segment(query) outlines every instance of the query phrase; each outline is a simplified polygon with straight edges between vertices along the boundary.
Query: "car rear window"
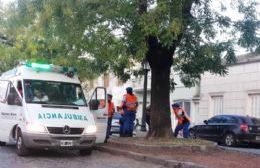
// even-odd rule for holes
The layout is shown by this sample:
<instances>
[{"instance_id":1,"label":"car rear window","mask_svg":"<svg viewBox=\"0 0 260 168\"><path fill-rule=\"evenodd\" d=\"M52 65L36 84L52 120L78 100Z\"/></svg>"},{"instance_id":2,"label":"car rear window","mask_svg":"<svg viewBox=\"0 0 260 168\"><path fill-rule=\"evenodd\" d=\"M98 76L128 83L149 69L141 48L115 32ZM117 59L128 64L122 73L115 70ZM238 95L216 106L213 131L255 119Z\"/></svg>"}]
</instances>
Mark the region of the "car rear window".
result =
<instances>
[{"instance_id":1,"label":"car rear window","mask_svg":"<svg viewBox=\"0 0 260 168\"><path fill-rule=\"evenodd\" d=\"M227 122L230 123L235 123L235 124L239 123L239 120L237 118L233 117L229 117Z\"/></svg>"},{"instance_id":2,"label":"car rear window","mask_svg":"<svg viewBox=\"0 0 260 168\"><path fill-rule=\"evenodd\" d=\"M242 122L242 123L251 124L252 124L251 118L247 117L242 117L240 118Z\"/></svg>"}]
</instances>

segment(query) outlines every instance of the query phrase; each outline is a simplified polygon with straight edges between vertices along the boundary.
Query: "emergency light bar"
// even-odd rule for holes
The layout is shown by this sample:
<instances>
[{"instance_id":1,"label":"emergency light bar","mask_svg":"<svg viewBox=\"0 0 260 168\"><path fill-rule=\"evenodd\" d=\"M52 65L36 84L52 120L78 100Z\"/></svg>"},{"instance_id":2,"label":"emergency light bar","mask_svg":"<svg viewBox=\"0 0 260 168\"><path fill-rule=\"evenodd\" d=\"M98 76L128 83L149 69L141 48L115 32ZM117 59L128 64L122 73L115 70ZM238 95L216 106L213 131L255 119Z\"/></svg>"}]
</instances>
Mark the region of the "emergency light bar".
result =
<instances>
[{"instance_id":1,"label":"emergency light bar","mask_svg":"<svg viewBox=\"0 0 260 168\"><path fill-rule=\"evenodd\" d=\"M38 70L44 70L48 71L52 69L50 64L42 64L30 62L26 62L25 65L27 67L28 67Z\"/></svg>"},{"instance_id":2,"label":"emergency light bar","mask_svg":"<svg viewBox=\"0 0 260 168\"><path fill-rule=\"evenodd\" d=\"M52 72L63 73L70 77L73 77L77 70L75 69L77 68L69 67L59 66L51 64L46 64L31 62L23 62L20 64L24 65L29 68L33 68L31 69L41 72L39 71Z\"/></svg>"}]
</instances>

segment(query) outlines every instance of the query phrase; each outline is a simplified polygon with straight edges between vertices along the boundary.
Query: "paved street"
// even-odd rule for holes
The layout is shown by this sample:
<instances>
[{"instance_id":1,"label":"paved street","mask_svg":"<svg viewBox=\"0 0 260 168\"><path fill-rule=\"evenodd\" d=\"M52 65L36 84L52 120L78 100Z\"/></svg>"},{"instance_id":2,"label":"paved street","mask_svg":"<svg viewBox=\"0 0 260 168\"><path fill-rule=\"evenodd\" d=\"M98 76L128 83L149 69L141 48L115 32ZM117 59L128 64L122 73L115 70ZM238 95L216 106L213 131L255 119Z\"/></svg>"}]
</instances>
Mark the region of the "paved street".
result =
<instances>
[{"instance_id":1,"label":"paved street","mask_svg":"<svg viewBox=\"0 0 260 168\"><path fill-rule=\"evenodd\" d=\"M112 156L107 153L102 153L98 151L94 151L91 156L79 156L77 152L75 151L56 152L52 151L44 151L36 153L29 157L20 157L16 155L14 146L7 146L5 147L0 147L0 167L3 168L141 168L139 167L146 168L161 168L162 166L141 162L123 157L119 156Z\"/></svg>"},{"instance_id":2,"label":"paved street","mask_svg":"<svg viewBox=\"0 0 260 168\"><path fill-rule=\"evenodd\" d=\"M253 154L260 155L260 146L253 146L249 147L245 146L235 147L229 147L219 146L222 148L228 150L241 152L245 153L249 153Z\"/></svg>"}]
</instances>

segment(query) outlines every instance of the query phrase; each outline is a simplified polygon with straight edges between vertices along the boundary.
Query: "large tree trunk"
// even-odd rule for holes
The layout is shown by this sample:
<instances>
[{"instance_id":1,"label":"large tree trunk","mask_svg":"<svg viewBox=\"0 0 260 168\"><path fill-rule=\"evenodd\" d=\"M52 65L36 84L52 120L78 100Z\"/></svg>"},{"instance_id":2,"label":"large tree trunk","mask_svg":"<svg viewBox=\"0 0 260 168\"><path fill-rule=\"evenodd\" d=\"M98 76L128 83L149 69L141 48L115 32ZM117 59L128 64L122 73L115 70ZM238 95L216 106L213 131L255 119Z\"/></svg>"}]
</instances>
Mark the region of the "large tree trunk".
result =
<instances>
[{"instance_id":1,"label":"large tree trunk","mask_svg":"<svg viewBox=\"0 0 260 168\"><path fill-rule=\"evenodd\" d=\"M170 88L169 90L170 72L170 68L166 68L164 69L152 69L152 73L151 98L151 123L148 135L148 137L159 137L168 138L172 137L171 121L170 116L169 96Z\"/></svg>"},{"instance_id":2,"label":"large tree trunk","mask_svg":"<svg viewBox=\"0 0 260 168\"><path fill-rule=\"evenodd\" d=\"M147 137L157 137L168 138L173 137L171 122L171 117L170 119L171 114L170 107L170 73L173 60L173 50L169 50L166 48L162 47L157 43L157 39L153 38L154 39L150 39L150 43L149 48L147 55L147 59L150 65L152 74L151 97L150 127L148 132Z\"/></svg>"},{"instance_id":3,"label":"large tree trunk","mask_svg":"<svg viewBox=\"0 0 260 168\"><path fill-rule=\"evenodd\" d=\"M149 137L156 137L169 138L173 136L171 124L171 120L170 115L171 117L170 104L170 72L173 61L173 55L182 38L183 33L174 34L178 37L172 41L172 45L167 47L160 43L160 40L156 36L152 35L148 35L145 39L148 47L146 58L150 65L152 72L151 100L150 123L150 127L149 131L147 135ZM193 0L186 1L181 1L182 5L182 11L184 19L183 20L183 28L182 32L185 32L185 29L190 21L191 21L192 17L191 13L190 13L192 5L195 1ZM139 0L139 14L142 15L147 12L147 0Z\"/></svg>"}]
</instances>

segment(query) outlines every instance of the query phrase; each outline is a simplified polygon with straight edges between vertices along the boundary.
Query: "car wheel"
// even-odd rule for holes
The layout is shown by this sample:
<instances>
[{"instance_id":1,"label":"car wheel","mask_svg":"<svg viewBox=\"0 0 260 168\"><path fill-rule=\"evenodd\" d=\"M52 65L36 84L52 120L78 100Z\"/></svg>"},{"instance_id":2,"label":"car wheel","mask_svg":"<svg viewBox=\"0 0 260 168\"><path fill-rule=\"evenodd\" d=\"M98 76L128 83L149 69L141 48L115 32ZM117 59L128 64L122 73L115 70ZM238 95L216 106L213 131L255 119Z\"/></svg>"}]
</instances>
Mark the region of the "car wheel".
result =
<instances>
[{"instance_id":1,"label":"car wheel","mask_svg":"<svg viewBox=\"0 0 260 168\"><path fill-rule=\"evenodd\" d=\"M16 151L18 156L25 156L29 155L29 150L25 145L23 139L22 133L19 129L17 133L16 144Z\"/></svg>"},{"instance_id":2,"label":"car wheel","mask_svg":"<svg viewBox=\"0 0 260 168\"><path fill-rule=\"evenodd\" d=\"M93 149L91 148L87 149L83 149L79 150L81 156L91 155Z\"/></svg>"},{"instance_id":3,"label":"car wheel","mask_svg":"<svg viewBox=\"0 0 260 168\"><path fill-rule=\"evenodd\" d=\"M190 138L195 139L197 138L195 131L191 129L189 132L190 136Z\"/></svg>"},{"instance_id":4,"label":"car wheel","mask_svg":"<svg viewBox=\"0 0 260 168\"><path fill-rule=\"evenodd\" d=\"M225 135L224 138L224 145L227 146L235 146L236 142L236 140L234 134L230 133L229 133Z\"/></svg>"}]
</instances>

